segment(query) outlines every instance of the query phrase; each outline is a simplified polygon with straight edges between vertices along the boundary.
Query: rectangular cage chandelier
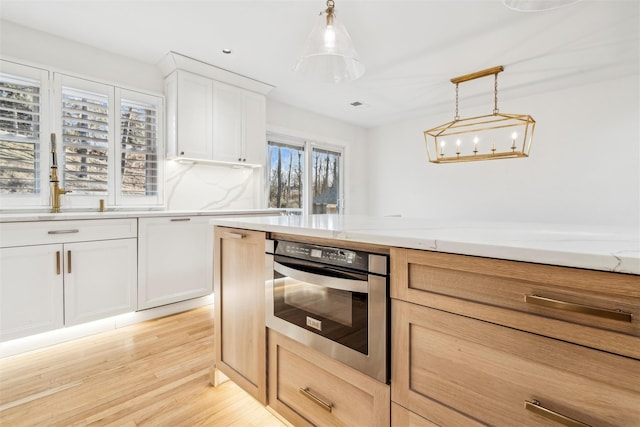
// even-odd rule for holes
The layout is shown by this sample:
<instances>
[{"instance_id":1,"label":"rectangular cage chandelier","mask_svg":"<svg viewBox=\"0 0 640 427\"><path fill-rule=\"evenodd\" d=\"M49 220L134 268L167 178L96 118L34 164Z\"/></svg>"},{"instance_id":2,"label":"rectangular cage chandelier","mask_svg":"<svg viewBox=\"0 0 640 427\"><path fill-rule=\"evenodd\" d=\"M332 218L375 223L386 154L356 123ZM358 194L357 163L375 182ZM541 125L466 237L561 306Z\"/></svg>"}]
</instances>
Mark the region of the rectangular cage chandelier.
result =
<instances>
[{"instance_id":1,"label":"rectangular cage chandelier","mask_svg":"<svg viewBox=\"0 0 640 427\"><path fill-rule=\"evenodd\" d=\"M503 65L450 79L456 85L456 103L454 120L423 132L425 139L429 161L433 163L448 163L528 157L530 150L536 121L529 115L500 113L498 109L498 74L504 70ZM459 84L468 81L494 75L494 109L492 114L461 119L458 114L459 106Z\"/></svg>"}]
</instances>

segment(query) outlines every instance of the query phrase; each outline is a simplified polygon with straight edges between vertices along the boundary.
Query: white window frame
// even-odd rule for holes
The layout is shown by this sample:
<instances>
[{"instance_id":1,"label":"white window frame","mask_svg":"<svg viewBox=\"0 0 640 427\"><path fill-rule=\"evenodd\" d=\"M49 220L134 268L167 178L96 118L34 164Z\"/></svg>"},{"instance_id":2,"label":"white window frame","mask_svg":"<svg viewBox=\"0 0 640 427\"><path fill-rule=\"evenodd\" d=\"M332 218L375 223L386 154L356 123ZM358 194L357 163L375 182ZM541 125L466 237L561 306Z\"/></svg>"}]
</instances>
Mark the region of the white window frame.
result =
<instances>
[{"instance_id":1,"label":"white window frame","mask_svg":"<svg viewBox=\"0 0 640 427\"><path fill-rule=\"evenodd\" d=\"M115 101L114 87L105 84L54 72L53 83L53 93L54 131L56 135L58 158L58 175L61 187L66 187L64 181L65 160L62 131L62 88L66 87L107 96L108 102L110 119L108 125L108 160L107 173L112 179L107 178L107 195L93 195L70 193L64 196L63 206L67 209L85 209L98 207L101 199L105 200L107 206L115 206L115 169L113 159L115 155L115 119L113 114Z\"/></svg>"},{"instance_id":2,"label":"white window frame","mask_svg":"<svg viewBox=\"0 0 640 427\"><path fill-rule=\"evenodd\" d=\"M305 215L312 212L312 202L311 191L313 183L313 177L311 173L313 149L320 149L340 153L341 159L339 170L340 178L338 193L338 212L342 214L346 213L345 208L345 193L347 178L345 174L347 169L346 164L347 160L346 156L347 146L337 143L321 142L324 138L319 137L307 138L296 135L296 132L285 130L277 130L269 129L267 132L267 151L269 146L269 142L273 142L302 147L304 148L304 163L303 180L304 184L303 193L303 206L300 212ZM263 192L266 200L265 205L268 209L269 199L269 186L270 182L269 171L269 159L267 154L267 162L265 165L265 187Z\"/></svg>"},{"instance_id":3,"label":"white window frame","mask_svg":"<svg viewBox=\"0 0 640 427\"><path fill-rule=\"evenodd\" d=\"M0 71L19 77L40 81L40 121L39 150L39 169L36 173L39 189L39 193L33 195L9 194L2 194L0 197L0 209L36 208L49 205L49 169L51 165L50 146L50 134L51 130L50 125L51 121L50 112L50 73L48 70L1 59L0 62Z\"/></svg>"},{"instance_id":4,"label":"white window frame","mask_svg":"<svg viewBox=\"0 0 640 427\"><path fill-rule=\"evenodd\" d=\"M337 203L338 213L343 214L345 206L345 197L344 193L345 185L345 148L344 146L312 141L309 141L309 153L304 155L308 157L307 180L307 186L309 190L308 196L305 205L305 213L313 213L313 207L312 205L313 201L311 196L310 196L313 183L313 177L310 171L311 171L313 156L313 149L325 150L341 154L340 155L339 176L338 198Z\"/></svg>"},{"instance_id":5,"label":"white window frame","mask_svg":"<svg viewBox=\"0 0 640 427\"><path fill-rule=\"evenodd\" d=\"M121 188L122 178L121 168L119 166L119 162L121 155L119 140L115 141L115 147L114 151L116 154L113 160L115 172L114 179L115 187L114 191L115 197L115 205L120 206L136 206L140 207L147 206L159 206L164 204L164 166L165 162L164 113L164 100L160 97L139 92L120 88L115 88L115 93L116 103L114 107L117 118L114 136L119 138L121 134L121 125L120 114L121 100L126 99L156 106L157 120L156 132L157 136L157 194L146 196L129 196L122 194Z\"/></svg>"},{"instance_id":6,"label":"white window frame","mask_svg":"<svg viewBox=\"0 0 640 427\"><path fill-rule=\"evenodd\" d=\"M63 187L64 165L64 159L62 143L62 87L67 87L107 95L109 106L108 168L107 195L91 195L70 193L66 195L63 204L66 209L80 209L95 208L99 205L101 198L105 200L107 207L162 207L164 202L164 163L165 155L164 132L164 97L148 94L86 79L67 75L62 73L54 73L53 95L54 128L57 138L59 166L58 174ZM144 103L155 104L157 112L158 158L158 190L156 195L146 196L129 196L121 194L121 177L120 162L121 150L119 138L121 129L120 114L121 101L123 98Z\"/></svg>"}]
</instances>

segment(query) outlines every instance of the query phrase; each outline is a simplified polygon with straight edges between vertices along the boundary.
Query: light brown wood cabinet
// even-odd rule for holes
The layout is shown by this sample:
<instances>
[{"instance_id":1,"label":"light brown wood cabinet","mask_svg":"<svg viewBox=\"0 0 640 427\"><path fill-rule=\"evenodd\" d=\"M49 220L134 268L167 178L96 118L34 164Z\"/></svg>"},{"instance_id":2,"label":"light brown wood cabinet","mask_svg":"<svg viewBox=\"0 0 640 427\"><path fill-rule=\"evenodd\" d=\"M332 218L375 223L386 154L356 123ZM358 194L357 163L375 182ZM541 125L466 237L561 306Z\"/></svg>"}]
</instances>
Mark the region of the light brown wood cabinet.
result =
<instances>
[{"instance_id":1,"label":"light brown wood cabinet","mask_svg":"<svg viewBox=\"0 0 640 427\"><path fill-rule=\"evenodd\" d=\"M362 373L343 365L327 356L277 333L269 329L269 405L280 414L296 426L357 426L388 427L390 423L390 389L388 385L381 383Z\"/></svg>"},{"instance_id":2,"label":"light brown wood cabinet","mask_svg":"<svg viewBox=\"0 0 640 427\"><path fill-rule=\"evenodd\" d=\"M267 399L266 376L266 335L264 301L265 261L265 233L224 227L214 227L214 299L215 321L215 368L227 376L260 402L266 405Z\"/></svg>"},{"instance_id":3,"label":"light brown wood cabinet","mask_svg":"<svg viewBox=\"0 0 640 427\"><path fill-rule=\"evenodd\" d=\"M637 276L402 249L392 249L392 399L394 403L394 426L420 425L418 421L423 418L438 425L550 426L568 424L571 419L594 426L639 426L640 422L640 338L638 326L640 303L640 288Z\"/></svg>"}]
</instances>

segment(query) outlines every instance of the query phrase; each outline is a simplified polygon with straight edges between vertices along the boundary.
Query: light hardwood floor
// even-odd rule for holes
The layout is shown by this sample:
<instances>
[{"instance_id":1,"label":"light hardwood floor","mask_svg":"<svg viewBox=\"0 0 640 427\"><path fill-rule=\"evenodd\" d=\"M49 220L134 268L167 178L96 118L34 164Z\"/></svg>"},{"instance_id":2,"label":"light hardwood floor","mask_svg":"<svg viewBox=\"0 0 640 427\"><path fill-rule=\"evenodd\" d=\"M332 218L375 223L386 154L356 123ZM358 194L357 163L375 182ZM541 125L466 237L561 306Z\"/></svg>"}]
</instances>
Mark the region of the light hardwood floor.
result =
<instances>
[{"instance_id":1,"label":"light hardwood floor","mask_svg":"<svg viewBox=\"0 0 640 427\"><path fill-rule=\"evenodd\" d=\"M209 385L210 369L213 359L213 307L203 307L194 310L130 326L112 331L16 356L0 359L0 426L71 426L94 425L133 426L285 426L282 422L233 383L229 381L215 388Z\"/></svg>"}]
</instances>

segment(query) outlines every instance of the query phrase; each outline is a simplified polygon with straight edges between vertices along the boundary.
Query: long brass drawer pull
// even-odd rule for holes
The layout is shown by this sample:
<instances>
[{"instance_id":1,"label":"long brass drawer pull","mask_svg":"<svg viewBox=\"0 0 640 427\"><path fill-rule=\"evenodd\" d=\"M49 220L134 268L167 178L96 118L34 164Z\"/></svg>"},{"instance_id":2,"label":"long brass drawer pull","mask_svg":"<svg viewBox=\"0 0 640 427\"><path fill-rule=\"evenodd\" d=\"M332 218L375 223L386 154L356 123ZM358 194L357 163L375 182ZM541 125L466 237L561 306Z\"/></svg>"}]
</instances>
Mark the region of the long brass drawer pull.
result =
<instances>
[{"instance_id":1,"label":"long brass drawer pull","mask_svg":"<svg viewBox=\"0 0 640 427\"><path fill-rule=\"evenodd\" d=\"M299 389L300 393L301 393L314 402L327 411L331 413L334 406L333 403L327 402L321 398L312 393L309 387L304 387L306 388L301 388Z\"/></svg>"},{"instance_id":2,"label":"long brass drawer pull","mask_svg":"<svg viewBox=\"0 0 640 427\"><path fill-rule=\"evenodd\" d=\"M190 218L173 218L169 220L171 221L169 222L187 222L191 220Z\"/></svg>"},{"instance_id":3,"label":"long brass drawer pull","mask_svg":"<svg viewBox=\"0 0 640 427\"><path fill-rule=\"evenodd\" d=\"M632 321L632 314L627 312L598 308L580 304L574 303L543 297L536 295L525 295L525 302L528 303L546 307L554 308L562 310L580 313L619 321L630 322Z\"/></svg>"},{"instance_id":4,"label":"long brass drawer pull","mask_svg":"<svg viewBox=\"0 0 640 427\"><path fill-rule=\"evenodd\" d=\"M61 253L60 251L56 251L56 275L60 275L61 273Z\"/></svg>"},{"instance_id":5,"label":"long brass drawer pull","mask_svg":"<svg viewBox=\"0 0 640 427\"><path fill-rule=\"evenodd\" d=\"M70 234L79 233L79 229L68 229L66 230L56 230L48 231L49 236L50 235L65 234Z\"/></svg>"},{"instance_id":6,"label":"long brass drawer pull","mask_svg":"<svg viewBox=\"0 0 640 427\"><path fill-rule=\"evenodd\" d=\"M525 401L524 403L525 409L532 412L545 418L559 423L565 426L572 427L591 427L590 425L586 424L574 419L551 410L544 407L538 401L534 400L535 401Z\"/></svg>"},{"instance_id":7,"label":"long brass drawer pull","mask_svg":"<svg viewBox=\"0 0 640 427\"><path fill-rule=\"evenodd\" d=\"M238 239L242 239L245 238L245 235L240 233L236 233L228 232L226 234L225 232L225 237Z\"/></svg>"}]
</instances>

